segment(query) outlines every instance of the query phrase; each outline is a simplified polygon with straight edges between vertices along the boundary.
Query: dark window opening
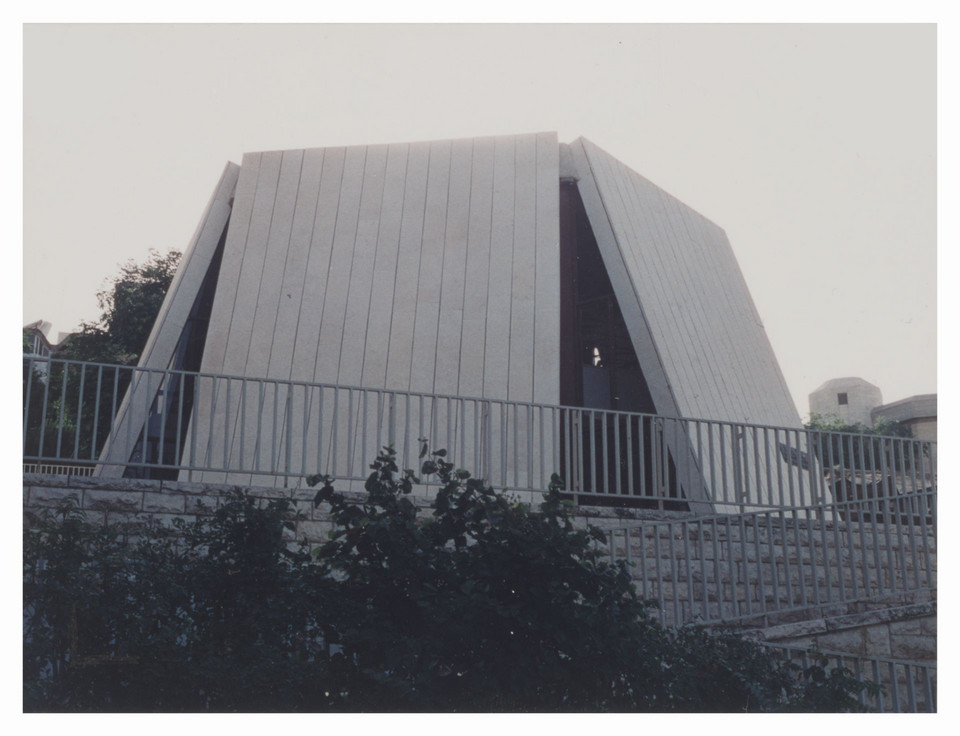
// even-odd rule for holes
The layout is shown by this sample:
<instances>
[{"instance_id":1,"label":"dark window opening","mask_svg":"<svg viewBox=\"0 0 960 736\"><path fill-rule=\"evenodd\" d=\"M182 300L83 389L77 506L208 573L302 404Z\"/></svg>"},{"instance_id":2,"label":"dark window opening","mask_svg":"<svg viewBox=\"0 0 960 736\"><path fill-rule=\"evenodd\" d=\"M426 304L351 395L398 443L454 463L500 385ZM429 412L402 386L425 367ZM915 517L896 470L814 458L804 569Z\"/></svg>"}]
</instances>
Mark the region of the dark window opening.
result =
<instances>
[{"instance_id":1,"label":"dark window opening","mask_svg":"<svg viewBox=\"0 0 960 736\"><path fill-rule=\"evenodd\" d=\"M677 478L675 464L662 428L654 418L594 412L589 409L656 414L656 410L575 181L560 180L561 333L560 395L563 406L583 408L566 411L561 426L562 471L567 489L576 495L591 495L590 504L687 509ZM652 495L654 488L657 497L677 500L656 501L637 497L642 494Z\"/></svg>"},{"instance_id":2,"label":"dark window opening","mask_svg":"<svg viewBox=\"0 0 960 736\"><path fill-rule=\"evenodd\" d=\"M130 457L123 477L165 480L176 480L180 470L176 467L145 467L140 464L175 466L179 463L186 439L197 388L195 376L170 373L163 375L161 384L149 412L145 430L141 431ZM219 241L213 258L202 283L168 367L174 371L198 372L201 367L204 347L227 231L226 227ZM160 373L152 376L154 381L161 380ZM148 380L147 374L142 374L141 380Z\"/></svg>"},{"instance_id":3,"label":"dark window opening","mask_svg":"<svg viewBox=\"0 0 960 736\"><path fill-rule=\"evenodd\" d=\"M848 405L848 393L838 393L837 395L838 405Z\"/></svg>"}]
</instances>

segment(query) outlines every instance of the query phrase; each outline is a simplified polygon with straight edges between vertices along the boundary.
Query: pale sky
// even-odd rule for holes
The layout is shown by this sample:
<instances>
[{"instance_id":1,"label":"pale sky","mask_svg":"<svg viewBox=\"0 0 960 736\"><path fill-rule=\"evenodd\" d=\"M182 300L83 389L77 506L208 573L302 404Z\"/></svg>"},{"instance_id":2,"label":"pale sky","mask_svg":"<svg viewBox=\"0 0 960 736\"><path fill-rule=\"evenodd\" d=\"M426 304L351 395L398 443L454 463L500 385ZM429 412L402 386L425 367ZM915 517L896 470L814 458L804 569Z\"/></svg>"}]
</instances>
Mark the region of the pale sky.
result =
<instances>
[{"instance_id":1,"label":"pale sky","mask_svg":"<svg viewBox=\"0 0 960 736\"><path fill-rule=\"evenodd\" d=\"M64 332L98 316L95 293L126 259L144 260L149 249L185 248L225 163L248 151L426 140L556 130L563 142L583 135L726 230L801 416L807 415L807 395L830 377L859 376L881 387L885 402L936 390L936 30L934 25L292 26L34 26L24 31L24 180L23 323L46 318Z\"/></svg>"}]
</instances>

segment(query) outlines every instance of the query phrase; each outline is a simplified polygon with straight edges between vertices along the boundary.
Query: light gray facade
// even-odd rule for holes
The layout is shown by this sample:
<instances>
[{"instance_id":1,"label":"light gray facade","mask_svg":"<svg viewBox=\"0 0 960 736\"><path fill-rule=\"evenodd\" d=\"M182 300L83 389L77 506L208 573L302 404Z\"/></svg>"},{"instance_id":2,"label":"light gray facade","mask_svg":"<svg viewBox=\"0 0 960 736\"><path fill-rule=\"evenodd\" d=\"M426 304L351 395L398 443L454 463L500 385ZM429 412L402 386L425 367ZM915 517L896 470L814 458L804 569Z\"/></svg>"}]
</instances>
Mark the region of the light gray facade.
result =
<instances>
[{"instance_id":1,"label":"light gray facade","mask_svg":"<svg viewBox=\"0 0 960 736\"><path fill-rule=\"evenodd\" d=\"M561 403L562 343L577 339L576 328L561 319L561 174L575 184L652 402L647 410L663 415L799 428L800 420L729 243L721 229L585 139L559 145L555 132L447 141L251 153L226 168L161 311L140 365L158 370L173 367L278 382L251 399L228 395L201 379L196 384L190 441L184 447L185 466L233 468L235 458L257 458L257 468L269 468L279 455L310 473L326 471L308 459L307 450L329 442L334 433L358 439L337 448L334 455L361 453L357 416L367 408L352 404L321 412L314 383L556 406ZM138 383L129 391L115 441L103 454L113 461L130 455L157 386ZM196 366L177 365L184 325L207 299L202 357ZM249 483L249 472L181 471L182 481ZM530 414L514 410L514 456L525 462L538 448L522 438ZM705 468L683 483L689 498L709 498ZM259 432L243 430L273 421L280 446L264 447ZM417 402L407 403L397 421L422 426ZM538 441L553 447L555 426L538 426ZM689 451L680 435L669 441L675 459Z\"/></svg>"}]
</instances>

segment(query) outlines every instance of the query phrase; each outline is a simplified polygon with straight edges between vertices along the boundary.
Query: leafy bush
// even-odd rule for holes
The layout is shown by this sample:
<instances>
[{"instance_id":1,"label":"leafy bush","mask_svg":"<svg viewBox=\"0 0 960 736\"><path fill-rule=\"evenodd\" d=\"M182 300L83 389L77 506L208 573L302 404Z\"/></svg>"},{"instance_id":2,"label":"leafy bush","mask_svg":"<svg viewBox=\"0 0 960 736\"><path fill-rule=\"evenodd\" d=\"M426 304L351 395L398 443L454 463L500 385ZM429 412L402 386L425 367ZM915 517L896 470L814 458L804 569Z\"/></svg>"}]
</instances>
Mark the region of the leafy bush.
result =
<instances>
[{"instance_id":1,"label":"leafy bush","mask_svg":"<svg viewBox=\"0 0 960 736\"><path fill-rule=\"evenodd\" d=\"M387 450L373 463L363 503L350 502L325 476L309 479L319 487L314 503L328 509L335 526L330 541L311 552L289 540L296 515L288 500L261 502L239 494L225 500L213 514L169 528L149 523L127 527L90 524L74 506L29 515L25 536L24 708L30 711L834 711L855 709L860 686L846 672L827 675L819 664L802 671L760 647L730 634L713 634L699 628L663 629L638 599L625 562L607 563L596 548L603 531L576 528L556 478L537 513L446 463L443 450L424 456L422 472L440 484L429 515L420 514L410 495L419 478L397 468L395 455Z\"/></svg>"}]
</instances>

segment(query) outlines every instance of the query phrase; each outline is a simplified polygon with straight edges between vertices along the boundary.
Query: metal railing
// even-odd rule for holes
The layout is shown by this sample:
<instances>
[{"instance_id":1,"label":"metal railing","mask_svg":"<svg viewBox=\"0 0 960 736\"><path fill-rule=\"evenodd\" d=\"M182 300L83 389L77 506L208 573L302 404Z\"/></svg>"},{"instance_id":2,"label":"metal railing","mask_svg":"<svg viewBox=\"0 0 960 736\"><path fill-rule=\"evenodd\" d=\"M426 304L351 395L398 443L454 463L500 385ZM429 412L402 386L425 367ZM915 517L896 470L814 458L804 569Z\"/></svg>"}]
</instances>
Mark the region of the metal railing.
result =
<instances>
[{"instance_id":1,"label":"metal railing","mask_svg":"<svg viewBox=\"0 0 960 736\"><path fill-rule=\"evenodd\" d=\"M730 514L717 514L673 521L648 520L607 530L606 551L612 560L625 559L631 564L639 595L656 603L659 618L666 625L758 622L764 626L789 620L794 612L936 590L936 491L929 489L911 493L824 504Z\"/></svg>"},{"instance_id":2,"label":"metal railing","mask_svg":"<svg viewBox=\"0 0 960 736\"><path fill-rule=\"evenodd\" d=\"M555 472L564 477L566 490L578 496L610 499L617 503L718 512L770 508L785 508L861 498L886 498L936 488L935 443L918 440L530 403L171 370L160 370L24 356L23 453L25 463L97 463L97 475L141 475L254 485L295 485L306 475L323 472L339 479L363 481L373 456L386 444L393 444L403 467L416 466L421 437L448 451L451 461L502 489L543 491Z\"/></svg>"},{"instance_id":3,"label":"metal railing","mask_svg":"<svg viewBox=\"0 0 960 736\"><path fill-rule=\"evenodd\" d=\"M23 473L32 473L50 475L59 475L87 477L92 476L95 470L95 465L81 465L61 464L39 463L23 463Z\"/></svg>"},{"instance_id":4,"label":"metal railing","mask_svg":"<svg viewBox=\"0 0 960 736\"><path fill-rule=\"evenodd\" d=\"M876 712L905 712L909 713L936 712L936 664L931 664L883 657L861 656L837 652L811 652L803 648L774 643L761 643L766 647L777 652L785 659L803 668L811 666L816 658L823 657L828 660L824 668L828 672L836 668L844 668L859 681L873 683L879 686L879 690L875 695L863 691L859 692L859 703L863 708Z\"/></svg>"}]
</instances>

